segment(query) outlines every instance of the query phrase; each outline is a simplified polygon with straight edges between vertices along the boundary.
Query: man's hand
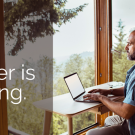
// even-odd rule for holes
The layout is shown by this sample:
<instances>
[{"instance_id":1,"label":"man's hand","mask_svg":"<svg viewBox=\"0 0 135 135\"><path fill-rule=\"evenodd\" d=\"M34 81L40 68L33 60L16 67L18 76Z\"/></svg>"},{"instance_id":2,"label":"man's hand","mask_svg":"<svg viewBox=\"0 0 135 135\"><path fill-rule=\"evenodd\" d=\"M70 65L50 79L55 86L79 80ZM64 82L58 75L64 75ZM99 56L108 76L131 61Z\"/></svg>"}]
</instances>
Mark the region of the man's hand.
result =
<instances>
[{"instance_id":1,"label":"man's hand","mask_svg":"<svg viewBox=\"0 0 135 135\"><path fill-rule=\"evenodd\" d=\"M110 90L102 89L94 89L88 92L89 93L95 93L99 92L101 95L105 95L106 96L112 92Z\"/></svg>"},{"instance_id":2,"label":"man's hand","mask_svg":"<svg viewBox=\"0 0 135 135\"><path fill-rule=\"evenodd\" d=\"M85 94L87 95L83 96L84 100L89 100L100 101L100 99L102 95L92 93L90 94Z\"/></svg>"}]
</instances>

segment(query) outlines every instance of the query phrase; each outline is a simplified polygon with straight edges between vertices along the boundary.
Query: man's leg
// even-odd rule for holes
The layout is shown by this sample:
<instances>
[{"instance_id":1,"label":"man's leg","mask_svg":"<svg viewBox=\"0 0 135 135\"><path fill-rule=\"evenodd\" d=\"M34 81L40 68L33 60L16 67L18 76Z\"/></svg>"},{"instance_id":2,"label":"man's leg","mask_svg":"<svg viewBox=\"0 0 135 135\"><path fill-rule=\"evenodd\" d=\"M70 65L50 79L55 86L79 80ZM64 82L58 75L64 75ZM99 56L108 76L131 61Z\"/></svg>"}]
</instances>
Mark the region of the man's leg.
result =
<instances>
[{"instance_id":1,"label":"man's leg","mask_svg":"<svg viewBox=\"0 0 135 135\"><path fill-rule=\"evenodd\" d=\"M103 127L96 129L92 129L87 132L86 135L126 135L123 130L122 126L120 125L115 126ZM128 133L127 135L129 135Z\"/></svg>"},{"instance_id":2,"label":"man's leg","mask_svg":"<svg viewBox=\"0 0 135 135\"><path fill-rule=\"evenodd\" d=\"M117 115L113 116L111 116L106 118L105 123L105 127L98 128L96 129L92 129L87 132L86 135L130 135L127 124L125 120L126 119L124 119Z\"/></svg>"},{"instance_id":3,"label":"man's leg","mask_svg":"<svg viewBox=\"0 0 135 135\"><path fill-rule=\"evenodd\" d=\"M110 116L105 119L105 126L109 126L118 125L122 125L125 119L117 115L113 115L115 116Z\"/></svg>"}]
</instances>

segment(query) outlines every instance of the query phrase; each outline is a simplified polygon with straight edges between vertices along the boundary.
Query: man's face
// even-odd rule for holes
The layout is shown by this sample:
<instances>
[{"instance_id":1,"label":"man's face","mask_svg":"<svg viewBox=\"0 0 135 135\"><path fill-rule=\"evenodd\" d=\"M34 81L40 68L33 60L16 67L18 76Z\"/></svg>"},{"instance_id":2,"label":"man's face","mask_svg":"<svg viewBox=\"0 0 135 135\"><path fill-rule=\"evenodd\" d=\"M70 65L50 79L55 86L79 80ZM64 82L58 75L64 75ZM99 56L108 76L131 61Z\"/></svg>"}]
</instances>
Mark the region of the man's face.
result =
<instances>
[{"instance_id":1,"label":"man's face","mask_svg":"<svg viewBox=\"0 0 135 135\"><path fill-rule=\"evenodd\" d=\"M130 60L135 60L135 34L133 33L132 32L129 36L127 44L125 48L125 49L127 52L127 59Z\"/></svg>"}]
</instances>

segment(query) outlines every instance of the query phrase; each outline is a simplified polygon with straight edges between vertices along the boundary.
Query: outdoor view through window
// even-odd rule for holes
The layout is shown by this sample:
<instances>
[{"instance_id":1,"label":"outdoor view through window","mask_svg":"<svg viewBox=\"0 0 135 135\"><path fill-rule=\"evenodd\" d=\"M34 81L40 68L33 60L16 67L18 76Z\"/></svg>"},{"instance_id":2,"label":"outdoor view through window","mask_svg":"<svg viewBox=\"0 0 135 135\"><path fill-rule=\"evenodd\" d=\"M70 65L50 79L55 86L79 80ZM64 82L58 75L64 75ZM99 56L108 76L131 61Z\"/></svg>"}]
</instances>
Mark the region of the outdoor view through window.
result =
<instances>
[{"instance_id":1,"label":"outdoor view through window","mask_svg":"<svg viewBox=\"0 0 135 135\"><path fill-rule=\"evenodd\" d=\"M82 11L77 13L77 12L74 14L79 14L69 22L65 24L63 24L60 28L56 25L54 25L54 29L56 29L60 31L54 35L53 40L53 49L54 65L54 69L53 73L54 79L53 85L54 95L55 96L63 94L70 92L69 91L64 81L63 77L71 74L77 72L81 80L84 87L85 88L96 85L95 84L95 71L94 50L94 5L93 0L77 0L77 2L74 0L68 0L67 5L66 3L65 9L71 9L81 6L79 5L87 4L83 9ZM73 118L73 132L75 132L95 123L95 114L88 112L81 114L74 117ZM66 132L67 132L67 118L56 114L54 114L54 116L53 125L55 130L54 131L55 134L60 134ZM57 129L54 127L58 127ZM67 135L67 133L64 134ZM60 119L55 119L58 118Z\"/></svg>"},{"instance_id":2,"label":"outdoor view through window","mask_svg":"<svg viewBox=\"0 0 135 135\"><path fill-rule=\"evenodd\" d=\"M125 82L127 72L134 64L134 62L132 61L127 60L127 53L123 51L125 51L125 47L127 44L128 37L131 31L135 30L135 24L134 12L133 12L135 1L133 0L112 0L112 21L113 29L112 27L113 44L113 48L118 51L123 53L119 54L117 53L113 53L113 81L124 82Z\"/></svg>"},{"instance_id":3,"label":"outdoor view through window","mask_svg":"<svg viewBox=\"0 0 135 135\"><path fill-rule=\"evenodd\" d=\"M9 129L17 130L30 135L42 135L43 131L44 111L35 107L33 102L49 98L49 97L61 95L69 92L63 78L65 76L77 72L85 89L95 85L95 72L94 49L94 5L93 0L67 0L54 1L46 0L48 1L40 0L4 0L4 10L5 42L5 47L6 69L8 72L12 69L11 76L7 77L6 84L9 91L8 110L8 123ZM87 112L73 117L73 133L95 123L95 114L93 113ZM66 117L57 114L53 114L50 135L56 135L67 134L67 121ZM15 88L21 89L21 91L11 91ZM11 104L11 101L19 104ZM12 93L14 98L11 97Z\"/></svg>"}]
</instances>

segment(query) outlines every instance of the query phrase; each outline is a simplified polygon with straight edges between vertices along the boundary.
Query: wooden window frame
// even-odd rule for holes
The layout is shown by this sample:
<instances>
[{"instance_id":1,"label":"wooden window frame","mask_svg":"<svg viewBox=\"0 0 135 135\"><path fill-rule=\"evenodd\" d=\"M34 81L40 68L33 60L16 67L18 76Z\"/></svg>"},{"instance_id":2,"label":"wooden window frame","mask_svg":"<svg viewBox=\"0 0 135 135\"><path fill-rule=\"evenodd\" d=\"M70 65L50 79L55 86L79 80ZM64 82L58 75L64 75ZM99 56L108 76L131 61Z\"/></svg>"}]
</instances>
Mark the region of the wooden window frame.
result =
<instances>
[{"instance_id":1,"label":"wooden window frame","mask_svg":"<svg viewBox=\"0 0 135 135\"><path fill-rule=\"evenodd\" d=\"M111 52L112 44L112 10L111 6L112 0L94 0L95 4L95 60L96 64L95 65L95 85L97 85L112 81L112 56Z\"/></svg>"},{"instance_id":2,"label":"wooden window frame","mask_svg":"<svg viewBox=\"0 0 135 135\"><path fill-rule=\"evenodd\" d=\"M94 17L95 17L94 21L95 19L95 85L97 85L105 83L112 81L112 56L111 52L112 44L112 0L94 0L95 13ZM110 116L111 111L102 115L95 114L96 116L96 122L99 123L100 126L103 126L104 124L105 118L109 116Z\"/></svg>"},{"instance_id":3,"label":"wooden window frame","mask_svg":"<svg viewBox=\"0 0 135 135\"><path fill-rule=\"evenodd\" d=\"M97 85L108 82L108 81L112 81L112 56L111 52L112 44L112 14L111 1L113 0L94 0L94 17L95 37L95 85ZM4 90L2 93L2 98L0 101L0 135L8 135L8 129L7 110L7 104L6 93ZM0 56L0 68L4 68L5 70L5 56L4 37L4 19L3 0L1 0L0 3L0 31ZM5 81L0 81L0 88L6 88L6 81L4 80ZM103 116L96 116L96 122L99 122L101 125L101 117ZM101 30L100 32L100 28L101 26ZM102 76L99 75L103 74L102 75Z\"/></svg>"},{"instance_id":4,"label":"wooden window frame","mask_svg":"<svg viewBox=\"0 0 135 135\"><path fill-rule=\"evenodd\" d=\"M7 112L7 106L6 91L3 91L1 96L0 105L0 135L8 135L8 127ZM6 69L5 68L5 54L4 39L4 15L3 4L3 0L0 0L0 68ZM5 88L6 88L6 80L2 80L4 81L0 81L0 89Z\"/></svg>"}]
</instances>

